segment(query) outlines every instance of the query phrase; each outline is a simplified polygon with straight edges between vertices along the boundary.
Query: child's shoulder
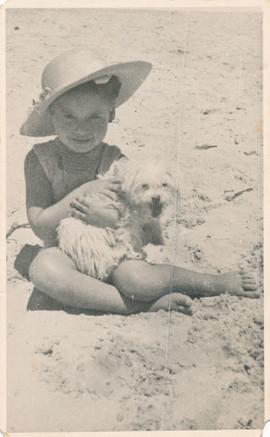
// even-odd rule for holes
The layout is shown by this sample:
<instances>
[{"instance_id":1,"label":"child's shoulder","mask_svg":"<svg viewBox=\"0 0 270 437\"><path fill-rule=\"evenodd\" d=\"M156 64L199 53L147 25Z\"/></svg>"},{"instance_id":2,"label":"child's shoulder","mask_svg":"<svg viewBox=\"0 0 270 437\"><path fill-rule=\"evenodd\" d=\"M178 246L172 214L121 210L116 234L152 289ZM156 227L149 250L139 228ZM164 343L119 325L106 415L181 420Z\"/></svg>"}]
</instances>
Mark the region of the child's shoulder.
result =
<instances>
[{"instance_id":1,"label":"child's shoulder","mask_svg":"<svg viewBox=\"0 0 270 437\"><path fill-rule=\"evenodd\" d=\"M48 154L55 153L57 142L56 138L42 143L38 143L33 145L32 149L37 155L42 154Z\"/></svg>"},{"instance_id":2,"label":"child's shoulder","mask_svg":"<svg viewBox=\"0 0 270 437\"><path fill-rule=\"evenodd\" d=\"M56 152L56 146L55 148L56 143L55 139L41 143L37 143L33 145L33 146L27 154L25 158L25 172L32 172L34 167L37 166L41 168L45 173L48 178L49 178L54 169L53 168L56 164L57 159Z\"/></svg>"},{"instance_id":3,"label":"child's shoulder","mask_svg":"<svg viewBox=\"0 0 270 437\"><path fill-rule=\"evenodd\" d=\"M34 144L30 150L27 154L25 160L29 159L29 155L31 157L35 154L38 158L40 154L41 155L47 155L55 151L56 140L54 139L52 140L50 140L43 143L38 143Z\"/></svg>"}]
</instances>

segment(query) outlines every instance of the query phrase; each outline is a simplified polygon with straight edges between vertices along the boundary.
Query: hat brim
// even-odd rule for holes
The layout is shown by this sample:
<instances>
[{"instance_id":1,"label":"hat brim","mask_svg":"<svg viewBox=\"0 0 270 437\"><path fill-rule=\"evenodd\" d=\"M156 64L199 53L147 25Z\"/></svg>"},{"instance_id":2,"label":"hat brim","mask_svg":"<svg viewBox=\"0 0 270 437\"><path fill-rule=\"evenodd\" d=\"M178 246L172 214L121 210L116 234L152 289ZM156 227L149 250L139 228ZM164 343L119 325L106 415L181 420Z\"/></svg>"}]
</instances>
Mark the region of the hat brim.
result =
<instances>
[{"instance_id":1,"label":"hat brim","mask_svg":"<svg viewBox=\"0 0 270 437\"><path fill-rule=\"evenodd\" d=\"M114 64L99 70L84 77L79 80L59 89L54 91L53 95L49 96L33 108L33 109L20 129L20 134L26 136L41 137L46 136L55 135L56 133L52 124L47 110L56 98L68 91L82 84L104 75L116 75L121 84L120 90L115 102L115 106L118 107L129 99L142 84L150 72L152 67L151 63L143 61L135 61L131 62Z\"/></svg>"}]
</instances>

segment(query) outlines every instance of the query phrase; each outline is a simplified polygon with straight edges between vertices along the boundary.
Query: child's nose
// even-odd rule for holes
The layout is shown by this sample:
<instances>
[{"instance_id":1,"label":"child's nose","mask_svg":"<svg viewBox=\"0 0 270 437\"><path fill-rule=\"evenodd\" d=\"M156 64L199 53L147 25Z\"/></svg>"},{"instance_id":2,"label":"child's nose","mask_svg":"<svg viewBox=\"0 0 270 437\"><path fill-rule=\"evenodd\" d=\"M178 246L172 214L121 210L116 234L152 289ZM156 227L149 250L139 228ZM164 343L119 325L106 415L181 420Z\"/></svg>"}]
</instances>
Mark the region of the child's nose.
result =
<instances>
[{"instance_id":1,"label":"child's nose","mask_svg":"<svg viewBox=\"0 0 270 437\"><path fill-rule=\"evenodd\" d=\"M77 132L78 134L82 134L89 133L91 130L91 126L89 122L85 121L81 122L78 122L77 127Z\"/></svg>"}]
</instances>

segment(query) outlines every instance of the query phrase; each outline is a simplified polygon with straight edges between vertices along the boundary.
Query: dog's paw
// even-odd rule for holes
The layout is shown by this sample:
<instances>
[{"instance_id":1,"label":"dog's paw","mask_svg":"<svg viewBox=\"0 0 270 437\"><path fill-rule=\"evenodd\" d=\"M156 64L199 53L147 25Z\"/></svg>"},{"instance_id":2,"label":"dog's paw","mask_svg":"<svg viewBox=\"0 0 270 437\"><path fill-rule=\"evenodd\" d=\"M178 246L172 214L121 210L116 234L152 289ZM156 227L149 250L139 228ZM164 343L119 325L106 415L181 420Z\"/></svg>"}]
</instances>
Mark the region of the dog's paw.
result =
<instances>
[{"instance_id":1,"label":"dog's paw","mask_svg":"<svg viewBox=\"0 0 270 437\"><path fill-rule=\"evenodd\" d=\"M133 259L142 260L146 259L146 254L143 250L142 252L129 251L127 255L127 259Z\"/></svg>"},{"instance_id":2,"label":"dog's paw","mask_svg":"<svg viewBox=\"0 0 270 437\"><path fill-rule=\"evenodd\" d=\"M164 264L168 263L169 259L164 251L164 247L162 246L158 246L150 244L145 247L146 255L146 261L150 264Z\"/></svg>"}]
</instances>

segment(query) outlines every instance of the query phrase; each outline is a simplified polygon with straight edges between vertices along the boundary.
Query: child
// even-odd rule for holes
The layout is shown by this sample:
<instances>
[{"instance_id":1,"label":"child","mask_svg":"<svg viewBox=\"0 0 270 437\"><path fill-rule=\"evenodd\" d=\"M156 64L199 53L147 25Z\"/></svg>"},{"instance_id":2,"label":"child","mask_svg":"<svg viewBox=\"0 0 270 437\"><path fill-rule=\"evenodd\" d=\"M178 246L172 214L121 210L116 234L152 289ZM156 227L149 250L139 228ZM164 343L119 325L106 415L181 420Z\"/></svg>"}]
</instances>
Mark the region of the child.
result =
<instances>
[{"instance_id":1,"label":"child","mask_svg":"<svg viewBox=\"0 0 270 437\"><path fill-rule=\"evenodd\" d=\"M114 204L121 181L116 178L104 181L96 178L97 174L108 170L113 161L123 156L119 148L115 146L110 146L103 142L110 122L114 119L116 107L128 100L145 79L151 68L151 64L142 61L122 63L106 66L104 62L93 60L86 50L71 50L58 56L46 66L42 76L42 85L43 91L38 102L21 129L21 134L35 137L56 135L56 138L45 143L35 145L26 157L25 166L27 209L29 222L34 232L44 243L44 247L33 260L29 273L31 280L38 289L64 306L87 310L93 310L125 314L141 311L154 311L168 308L179 311L190 312L191 297L212 296L227 292L239 296L258 297L256 280L250 272L241 271L215 275L198 273L168 265L150 265L143 261L131 260L124 261L115 269L108 282L101 282L78 271L72 260L57 248L56 230L60 221L71 214L97 226L117 226L118 214ZM84 197L87 193L89 199L87 204Z\"/></svg>"}]
</instances>

